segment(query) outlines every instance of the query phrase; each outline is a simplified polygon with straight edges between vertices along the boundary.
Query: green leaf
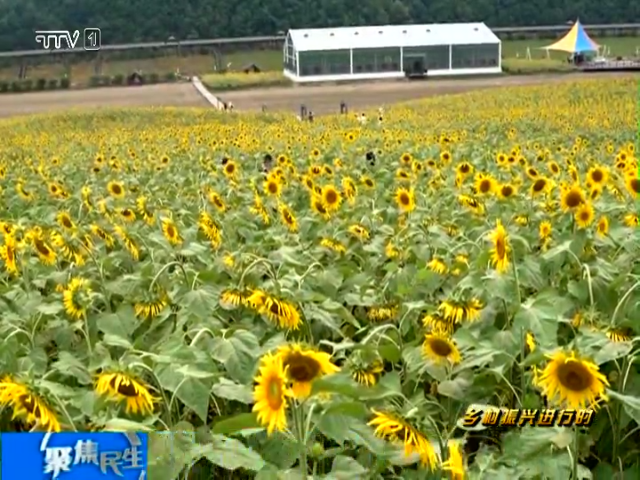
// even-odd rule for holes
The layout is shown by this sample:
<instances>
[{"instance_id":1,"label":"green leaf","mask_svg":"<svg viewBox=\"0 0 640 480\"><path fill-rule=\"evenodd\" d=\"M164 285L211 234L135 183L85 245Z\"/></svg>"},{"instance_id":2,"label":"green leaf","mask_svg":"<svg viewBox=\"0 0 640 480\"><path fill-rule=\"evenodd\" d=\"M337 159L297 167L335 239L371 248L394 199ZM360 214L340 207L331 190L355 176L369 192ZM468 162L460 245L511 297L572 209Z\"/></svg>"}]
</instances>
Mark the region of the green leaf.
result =
<instances>
[{"instance_id":1,"label":"green leaf","mask_svg":"<svg viewBox=\"0 0 640 480\"><path fill-rule=\"evenodd\" d=\"M209 397L213 381L212 379L202 379L184 376L172 367L172 365L163 365L157 367L157 375L162 387L170 391L198 416L202 421L206 421L209 407Z\"/></svg>"},{"instance_id":2,"label":"green leaf","mask_svg":"<svg viewBox=\"0 0 640 480\"><path fill-rule=\"evenodd\" d=\"M212 311L216 310L218 306L218 296L215 290L207 285L200 288L190 291L184 295L180 302L181 307L186 311L196 317L204 320L209 318Z\"/></svg>"},{"instance_id":3,"label":"green leaf","mask_svg":"<svg viewBox=\"0 0 640 480\"><path fill-rule=\"evenodd\" d=\"M569 299L559 296L551 292L545 292L528 299L525 303L521 305L514 318L513 325L513 329L514 335L519 335L519 332L525 331L529 331L533 333L540 344L544 347L554 346L556 342L558 325L558 321L573 305Z\"/></svg>"},{"instance_id":4,"label":"green leaf","mask_svg":"<svg viewBox=\"0 0 640 480\"><path fill-rule=\"evenodd\" d=\"M640 399L639 397L624 395L617 392L613 390L608 390L607 395L612 399L619 401L623 406L624 411L640 426Z\"/></svg>"},{"instance_id":5,"label":"green leaf","mask_svg":"<svg viewBox=\"0 0 640 480\"><path fill-rule=\"evenodd\" d=\"M122 304L115 313L106 314L99 317L96 319L97 328L106 335L110 335L117 338L129 339L134 330L139 324L132 306L127 304Z\"/></svg>"},{"instance_id":6,"label":"green leaf","mask_svg":"<svg viewBox=\"0 0 640 480\"><path fill-rule=\"evenodd\" d=\"M468 388L471 386L472 382L462 376L460 376L453 380L449 380L438 383L438 393L445 396L458 400L463 401L465 398Z\"/></svg>"},{"instance_id":7,"label":"green leaf","mask_svg":"<svg viewBox=\"0 0 640 480\"><path fill-rule=\"evenodd\" d=\"M387 398L393 396L403 395L400 392L394 391L385 387L384 382L373 387L368 387L358 384L348 375L344 373L339 373L320 378L314 381L312 385L312 394L323 393L334 393L355 399L367 399L369 400Z\"/></svg>"},{"instance_id":8,"label":"green leaf","mask_svg":"<svg viewBox=\"0 0 640 480\"><path fill-rule=\"evenodd\" d=\"M237 401L245 404L249 404L253 403L253 393L251 389L248 385L241 385L234 382L223 377L224 378L220 378L219 382L213 386L213 393L220 398Z\"/></svg>"},{"instance_id":9,"label":"green leaf","mask_svg":"<svg viewBox=\"0 0 640 480\"><path fill-rule=\"evenodd\" d=\"M246 429L251 429L258 428L261 426L258 421L255 413L244 413L229 417L215 422L211 430L213 434L231 435Z\"/></svg>"},{"instance_id":10,"label":"green leaf","mask_svg":"<svg viewBox=\"0 0 640 480\"><path fill-rule=\"evenodd\" d=\"M253 379L253 372L258 355L261 350L258 339L253 333L245 330L237 330L227 340L233 349L232 353L225 362L225 366L230 377L234 380L242 384L250 384Z\"/></svg>"},{"instance_id":11,"label":"green leaf","mask_svg":"<svg viewBox=\"0 0 640 480\"><path fill-rule=\"evenodd\" d=\"M234 471L241 468L252 471L257 472L264 468L266 464L259 454L246 446L242 442L219 435L213 435L211 443L204 445L197 445L192 450L192 458L195 460L202 457L206 458L213 464L228 470Z\"/></svg>"},{"instance_id":12,"label":"green leaf","mask_svg":"<svg viewBox=\"0 0 640 480\"><path fill-rule=\"evenodd\" d=\"M327 480L348 480L364 478L368 472L364 467L353 458L342 455L339 455L333 458L331 473L323 478Z\"/></svg>"}]
</instances>

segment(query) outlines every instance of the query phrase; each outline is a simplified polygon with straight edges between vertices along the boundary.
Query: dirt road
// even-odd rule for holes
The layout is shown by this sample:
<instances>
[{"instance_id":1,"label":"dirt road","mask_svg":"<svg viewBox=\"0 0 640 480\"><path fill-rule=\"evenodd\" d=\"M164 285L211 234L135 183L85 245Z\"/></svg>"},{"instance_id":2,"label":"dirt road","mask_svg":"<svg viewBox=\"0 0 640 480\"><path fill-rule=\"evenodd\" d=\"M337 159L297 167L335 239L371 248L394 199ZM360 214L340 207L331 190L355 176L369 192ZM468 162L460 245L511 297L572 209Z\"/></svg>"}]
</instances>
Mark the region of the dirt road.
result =
<instances>
[{"instance_id":1,"label":"dirt road","mask_svg":"<svg viewBox=\"0 0 640 480\"><path fill-rule=\"evenodd\" d=\"M264 104L268 111L285 111L298 112L302 103L317 114L337 112L341 101L346 101L351 111L365 108L406 101L430 96L510 86L547 84L585 78L621 77L620 73L612 74L594 74L515 76L492 78L439 79L409 82L403 81L334 85L290 87L219 93L218 98L233 102L236 110L260 110ZM155 106L211 107L190 83L132 87L115 87L109 88L0 95L0 117L4 117L81 108Z\"/></svg>"},{"instance_id":2,"label":"dirt road","mask_svg":"<svg viewBox=\"0 0 640 480\"><path fill-rule=\"evenodd\" d=\"M81 90L69 90L0 95L0 117L8 117L12 116L56 111L80 108L111 107L162 106L206 107L210 106L190 83L181 83L131 87L115 87Z\"/></svg>"}]
</instances>

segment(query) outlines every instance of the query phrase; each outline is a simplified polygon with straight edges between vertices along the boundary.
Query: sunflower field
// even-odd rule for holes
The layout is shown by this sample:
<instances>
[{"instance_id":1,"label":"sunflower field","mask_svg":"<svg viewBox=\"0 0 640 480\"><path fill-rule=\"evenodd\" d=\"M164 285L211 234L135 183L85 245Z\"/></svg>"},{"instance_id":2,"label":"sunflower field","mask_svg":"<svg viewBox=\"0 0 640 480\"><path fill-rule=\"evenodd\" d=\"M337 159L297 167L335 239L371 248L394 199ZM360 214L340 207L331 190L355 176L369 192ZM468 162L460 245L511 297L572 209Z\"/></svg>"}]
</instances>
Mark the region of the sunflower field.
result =
<instances>
[{"instance_id":1,"label":"sunflower field","mask_svg":"<svg viewBox=\"0 0 640 480\"><path fill-rule=\"evenodd\" d=\"M440 97L369 113L365 124L353 115L329 116L302 123L290 115L245 114L183 109L114 110L9 119L0 123L0 430L5 431L151 431L149 480L262 479L640 479L640 247L635 80L578 81ZM471 410L508 414L516 409L541 412L589 409L594 413L591 426L468 425L464 415Z\"/></svg>"}]
</instances>

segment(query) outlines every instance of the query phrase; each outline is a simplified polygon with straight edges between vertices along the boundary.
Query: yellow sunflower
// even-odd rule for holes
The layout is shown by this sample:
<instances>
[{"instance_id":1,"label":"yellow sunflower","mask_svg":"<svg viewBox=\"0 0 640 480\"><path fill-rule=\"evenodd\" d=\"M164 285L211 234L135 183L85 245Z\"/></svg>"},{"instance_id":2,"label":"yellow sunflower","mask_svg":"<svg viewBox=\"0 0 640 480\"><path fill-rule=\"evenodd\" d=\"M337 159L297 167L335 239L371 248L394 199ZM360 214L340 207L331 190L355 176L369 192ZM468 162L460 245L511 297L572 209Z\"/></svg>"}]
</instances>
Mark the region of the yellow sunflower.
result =
<instances>
[{"instance_id":1,"label":"yellow sunflower","mask_svg":"<svg viewBox=\"0 0 640 480\"><path fill-rule=\"evenodd\" d=\"M496 270L500 273L505 272L509 266L508 254L510 250L508 243L508 236L506 230L500 221L498 219L496 228L490 235L490 239L493 244L491 263Z\"/></svg>"},{"instance_id":2,"label":"yellow sunflower","mask_svg":"<svg viewBox=\"0 0 640 480\"><path fill-rule=\"evenodd\" d=\"M287 386L287 372L281 356L268 354L262 358L260 362L259 373L255 380L256 384L253 391L254 403L252 411L256 413L258 421L267 428L268 435L270 435L275 431L284 432L287 428L287 422L286 411L288 407L287 398L292 396L292 392Z\"/></svg>"},{"instance_id":3,"label":"yellow sunflower","mask_svg":"<svg viewBox=\"0 0 640 480\"><path fill-rule=\"evenodd\" d=\"M164 218L162 221L162 232L166 240L172 245L176 246L182 244L183 241L180 235L177 227L173 220L169 218Z\"/></svg>"},{"instance_id":4,"label":"yellow sunflower","mask_svg":"<svg viewBox=\"0 0 640 480\"><path fill-rule=\"evenodd\" d=\"M434 257L427 264L427 268L433 272L441 275L445 275L448 271L448 267L444 261L440 258Z\"/></svg>"},{"instance_id":5,"label":"yellow sunflower","mask_svg":"<svg viewBox=\"0 0 640 480\"><path fill-rule=\"evenodd\" d=\"M333 211L337 210L340 206L341 202L341 196L337 189L332 185L329 184L323 187L321 192L321 196L324 203L325 207L328 211Z\"/></svg>"},{"instance_id":6,"label":"yellow sunflower","mask_svg":"<svg viewBox=\"0 0 640 480\"><path fill-rule=\"evenodd\" d=\"M406 213L413 211L415 208L415 196L413 190L401 187L396 190L395 195L395 201L397 205L400 210Z\"/></svg>"},{"instance_id":7,"label":"yellow sunflower","mask_svg":"<svg viewBox=\"0 0 640 480\"><path fill-rule=\"evenodd\" d=\"M585 197L583 192L581 188L577 185L573 185L562 189L560 201L563 211L574 210L584 203L585 203Z\"/></svg>"},{"instance_id":8,"label":"yellow sunflower","mask_svg":"<svg viewBox=\"0 0 640 480\"><path fill-rule=\"evenodd\" d=\"M236 290L224 290L220 295L219 302L223 308L228 309L233 309L238 307L243 304L245 300L243 292Z\"/></svg>"},{"instance_id":9,"label":"yellow sunflower","mask_svg":"<svg viewBox=\"0 0 640 480\"><path fill-rule=\"evenodd\" d=\"M640 180L637 173L633 172L634 173L627 174L625 180L625 185L629 193L633 198L637 198L640 191Z\"/></svg>"},{"instance_id":10,"label":"yellow sunflower","mask_svg":"<svg viewBox=\"0 0 640 480\"><path fill-rule=\"evenodd\" d=\"M608 176L608 171L605 167L595 166L589 169L587 173L587 180L593 184L597 185L601 187L607 183L609 175Z\"/></svg>"},{"instance_id":11,"label":"yellow sunflower","mask_svg":"<svg viewBox=\"0 0 640 480\"><path fill-rule=\"evenodd\" d=\"M352 378L359 383L366 386L372 386L376 384L380 376L384 370L383 362L376 360L365 366L352 366L351 371Z\"/></svg>"},{"instance_id":12,"label":"yellow sunflower","mask_svg":"<svg viewBox=\"0 0 640 480\"><path fill-rule=\"evenodd\" d=\"M84 319L87 313L87 309L91 303L91 291L89 287L89 282L85 279L76 277L71 280L63 291L63 303L66 313L74 319Z\"/></svg>"},{"instance_id":13,"label":"yellow sunflower","mask_svg":"<svg viewBox=\"0 0 640 480\"><path fill-rule=\"evenodd\" d=\"M269 296L267 296L264 300L260 313L266 316L272 322L282 329L298 330L302 323L300 315L296 306L289 302Z\"/></svg>"},{"instance_id":14,"label":"yellow sunflower","mask_svg":"<svg viewBox=\"0 0 640 480\"><path fill-rule=\"evenodd\" d=\"M530 190L531 196L536 196L541 195L547 193L550 187L550 181L543 177L537 177L532 184Z\"/></svg>"},{"instance_id":15,"label":"yellow sunflower","mask_svg":"<svg viewBox=\"0 0 640 480\"><path fill-rule=\"evenodd\" d=\"M136 219L136 215L134 211L132 209L128 208L124 208L119 211L121 216L126 222L131 223L135 221Z\"/></svg>"},{"instance_id":16,"label":"yellow sunflower","mask_svg":"<svg viewBox=\"0 0 640 480\"><path fill-rule=\"evenodd\" d=\"M141 381L127 373L121 372L104 372L99 374L95 386L95 390L98 395L104 396L111 401L126 404L125 412L137 414L150 415L153 413L156 400L151 394L148 387Z\"/></svg>"},{"instance_id":17,"label":"yellow sunflower","mask_svg":"<svg viewBox=\"0 0 640 480\"><path fill-rule=\"evenodd\" d=\"M310 203L311 209L321 217L326 220L330 218L330 214L329 210L325 207L325 203L320 195L312 194L310 198Z\"/></svg>"},{"instance_id":18,"label":"yellow sunflower","mask_svg":"<svg viewBox=\"0 0 640 480\"><path fill-rule=\"evenodd\" d=\"M607 217L605 216L601 216L596 225L596 231L599 236L605 236L608 234L609 230L609 221Z\"/></svg>"},{"instance_id":19,"label":"yellow sunflower","mask_svg":"<svg viewBox=\"0 0 640 480\"><path fill-rule=\"evenodd\" d=\"M348 227L348 232L363 241L367 240L370 238L370 234L368 230L364 227L361 225L355 224Z\"/></svg>"},{"instance_id":20,"label":"yellow sunflower","mask_svg":"<svg viewBox=\"0 0 640 480\"><path fill-rule=\"evenodd\" d=\"M460 446L460 442L455 440L449 440L448 445L448 459L442 463L442 469L450 474L450 480L464 480L466 475L464 457Z\"/></svg>"},{"instance_id":21,"label":"yellow sunflower","mask_svg":"<svg viewBox=\"0 0 640 480\"><path fill-rule=\"evenodd\" d=\"M32 388L21 382L8 376L0 379L0 407L11 406L13 410L13 418L19 418L29 427L38 427L45 429L49 432L61 432L61 426L56 413L49 405L45 398L37 394Z\"/></svg>"},{"instance_id":22,"label":"yellow sunflower","mask_svg":"<svg viewBox=\"0 0 640 480\"><path fill-rule=\"evenodd\" d=\"M294 396L301 399L308 397L311 393L312 383L315 379L338 372L339 368L331 362L331 358L330 354L307 348L297 344L292 344L283 346L279 349L277 354L281 359L287 373L287 377L291 384L291 389Z\"/></svg>"},{"instance_id":23,"label":"yellow sunflower","mask_svg":"<svg viewBox=\"0 0 640 480\"><path fill-rule=\"evenodd\" d=\"M287 228L291 232L295 232L298 230L298 226L297 219L289 208L285 205L281 204L279 208L280 216L282 222Z\"/></svg>"},{"instance_id":24,"label":"yellow sunflower","mask_svg":"<svg viewBox=\"0 0 640 480\"><path fill-rule=\"evenodd\" d=\"M228 177L229 178L234 178L236 174L238 169L236 163L231 160L230 160L225 163L225 164L223 168L224 175Z\"/></svg>"},{"instance_id":25,"label":"yellow sunflower","mask_svg":"<svg viewBox=\"0 0 640 480\"><path fill-rule=\"evenodd\" d=\"M107 190L110 195L115 198L123 198L126 192L124 186L121 182L113 181L112 181L107 184Z\"/></svg>"},{"instance_id":26,"label":"yellow sunflower","mask_svg":"<svg viewBox=\"0 0 640 480\"><path fill-rule=\"evenodd\" d=\"M46 265L53 265L56 261L57 256L55 252L44 240L41 235L34 235L31 241L31 244L40 261Z\"/></svg>"},{"instance_id":27,"label":"yellow sunflower","mask_svg":"<svg viewBox=\"0 0 640 480\"><path fill-rule=\"evenodd\" d=\"M577 225L581 230L588 227L593 223L595 216L594 209L590 203L584 202L575 210L574 218Z\"/></svg>"},{"instance_id":28,"label":"yellow sunflower","mask_svg":"<svg viewBox=\"0 0 640 480\"><path fill-rule=\"evenodd\" d=\"M422 352L423 356L430 359L436 363L441 363L448 362L455 365L461 361L461 355L454 342L447 336L441 332L433 332L425 335L425 338L422 345Z\"/></svg>"},{"instance_id":29,"label":"yellow sunflower","mask_svg":"<svg viewBox=\"0 0 640 480\"><path fill-rule=\"evenodd\" d=\"M65 229L70 231L74 231L77 228L75 223L73 222L69 213L65 211L61 211L56 215L56 219L57 223Z\"/></svg>"},{"instance_id":30,"label":"yellow sunflower","mask_svg":"<svg viewBox=\"0 0 640 480\"><path fill-rule=\"evenodd\" d=\"M540 240L545 240L551 237L552 231L552 226L550 222L548 221L542 221L539 226L539 236Z\"/></svg>"},{"instance_id":31,"label":"yellow sunflower","mask_svg":"<svg viewBox=\"0 0 640 480\"><path fill-rule=\"evenodd\" d=\"M397 415L387 412L372 410L374 418L367 424L375 428L374 435L396 444L404 445L404 453L406 457L416 454L420 457L420 463L431 470L435 470L439 462L438 456L436 452L428 438L406 420Z\"/></svg>"},{"instance_id":32,"label":"yellow sunflower","mask_svg":"<svg viewBox=\"0 0 640 480\"><path fill-rule=\"evenodd\" d=\"M579 358L575 352L567 353L560 351L552 355L548 355L549 361L538 377L537 384L547 398L557 405L575 409L595 407L597 403L603 400L607 400L605 389L609 384L605 376L599 370L597 365L587 360Z\"/></svg>"},{"instance_id":33,"label":"yellow sunflower","mask_svg":"<svg viewBox=\"0 0 640 480\"><path fill-rule=\"evenodd\" d=\"M509 184L508 183L502 185L497 188L498 197L503 200L508 199L514 197L517 193L517 189L515 185Z\"/></svg>"},{"instance_id":34,"label":"yellow sunflower","mask_svg":"<svg viewBox=\"0 0 640 480\"><path fill-rule=\"evenodd\" d=\"M263 189L265 193L270 196L279 197L281 193L282 188L280 183L274 176L269 176L265 181L263 185ZM310 179L308 179L311 183L312 187L313 185Z\"/></svg>"},{"instance_id":35,"label":"yellow sunflower","mask_svg":"<svg viewBox=\"0 0 640 480\"><path fill-rule=\"evenodd\" d=\"M165 293L159 293L156 298L152 300L134 303L134 309L135 313L138 318L144 320L149 320L158 316L167 306L169 302Z\"/></svg>"}]
</instances>

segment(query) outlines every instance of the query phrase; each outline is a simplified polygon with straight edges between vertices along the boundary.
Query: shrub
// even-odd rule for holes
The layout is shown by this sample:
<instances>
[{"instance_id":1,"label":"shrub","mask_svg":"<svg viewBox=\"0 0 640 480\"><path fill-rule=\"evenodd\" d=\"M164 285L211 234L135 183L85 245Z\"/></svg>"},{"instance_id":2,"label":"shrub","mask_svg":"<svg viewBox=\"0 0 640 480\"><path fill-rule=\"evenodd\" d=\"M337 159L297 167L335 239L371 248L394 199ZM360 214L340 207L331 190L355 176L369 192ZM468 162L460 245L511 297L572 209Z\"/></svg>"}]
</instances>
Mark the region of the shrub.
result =
<instances>
[{"instance_id":1,"label":"shrub","mask_svg":"<svg viewBox=\"0 0 640 480\"><path fill-rule=\"evenodd\" d=\"M47 80L43 78L39 78L36 82L35 89L41 91L46 89L47 84Z\"/></svg>"},{"instance_id":2,"label":"shrub","mask_svg":"<svg viewBox=\"0 0 640 480\"><path fill-rule=\"evenodd\" d=\"M201 79L204 85L214 91L235 90L241 89L254 88L277 86L282 86L290 84L290 80L280 72L239 73L239 71L234 73L217 73L206 75Z\"/></svg>"},{"instance_id":3,"label":"shrub","mask_svg":"<svg viewBox=\"0 0 640 480\"><path fill-rule=\"evenodd\" d=\"M0 93L5 93L9 91L10 87L10 83L6 81L0 81Z\"/></svg>"},{"instance_id":4,"label":"shrub","mask_svg":"<svg viewBox=\"0 0 640 480\"><path fill-rule=\"evenodd\" d=\"M70 79L69 77L63 77L60 81L60 88L65 89L69 89L71 84Z\"/></svg>"},{"instance_id":5,"label":"shrub","mask_svg":"<svg viewBox=\"0 0 640 480\"><path fill-rule=\"evenodd\" d=\"M156 84L154 83L159 83L160 79L160 78L159 74L155 73L151 73L145 76L147 83Z\"/></svg>"},{"instance_id":6,"label":"shrub","mask_svg":"<svg viewBox=\"0 0 640 480\"><path fill-rule=\"evenodd\" d=\"M32 91L34 86L33 81L32 79L26 79L22 81L22 91L29 92L27 91Z\"/></svg>"},{"instance_id":7,"label":"shrub","mask_svg":"<svg viewBox=\"0 0 640 480\"><path fill-rule=\"evenodd\" d=\"M48 89L53 90L57 89L59 86L59 81L56 79L50 79L48 82Z\"/></svg>"},{"instance_id":8,"label":"shrub","mask_svg":"<svg viewBox=\"0 0 640 480\"><path fill-rule=\"evenodd\" d=\"M111 79L111 84L114 85L119 86L124 85L125 81L125 76L122 74L115 74Z\"/></svg>"},{"instance_id":9,"label":"shrub","mask_svg":"<svg viewBox=\"0 0 640 480\"><path fill-rule=\"evenodd\" d=\"M21 82L16 80L17 81L12 81L10 85L10 88L12 92L21 92L22 90L22 86Z\"/></svg>"}]
</instances>

